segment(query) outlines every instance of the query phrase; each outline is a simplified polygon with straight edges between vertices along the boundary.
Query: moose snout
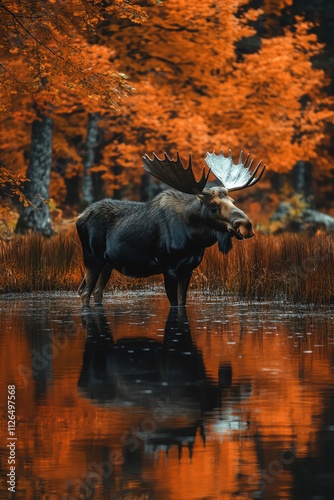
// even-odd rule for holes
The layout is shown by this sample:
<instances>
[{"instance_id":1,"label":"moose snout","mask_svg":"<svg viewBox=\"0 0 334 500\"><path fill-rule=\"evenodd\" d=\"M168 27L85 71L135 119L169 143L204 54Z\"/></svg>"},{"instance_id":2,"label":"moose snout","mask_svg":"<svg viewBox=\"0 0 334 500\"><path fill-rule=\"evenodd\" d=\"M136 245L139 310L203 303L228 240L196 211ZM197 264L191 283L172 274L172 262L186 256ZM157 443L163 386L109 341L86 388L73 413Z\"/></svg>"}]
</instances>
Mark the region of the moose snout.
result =
<instances>
[{"instance_id":1,"label":"moose snout","mask_svg":"<svg viewBox=\"0 0 334 500\"><path fill-rule=\"evenodd\" d=\"M248 218L244 219L239 218L232 222L232 226L234 231L240 236L243 238L252 238L254 235L253 226L252 228L252 223Z\"/></svg>"}]
</instances>

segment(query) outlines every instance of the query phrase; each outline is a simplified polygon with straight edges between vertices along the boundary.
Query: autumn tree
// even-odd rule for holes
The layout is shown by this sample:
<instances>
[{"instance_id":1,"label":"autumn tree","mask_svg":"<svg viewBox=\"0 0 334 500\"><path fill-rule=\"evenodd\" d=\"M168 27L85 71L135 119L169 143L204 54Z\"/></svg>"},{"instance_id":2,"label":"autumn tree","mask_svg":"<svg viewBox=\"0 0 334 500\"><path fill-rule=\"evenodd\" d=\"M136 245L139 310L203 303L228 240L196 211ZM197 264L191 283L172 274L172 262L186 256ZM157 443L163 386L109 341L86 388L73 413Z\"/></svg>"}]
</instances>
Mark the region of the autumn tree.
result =
<instances>
[{"instance_id":1,"label":"autumn tree","mask_svg":"<svg viewBox=\"0 0 334 500\"><path fill-rule=\"evenodd\" d=\"M123 67L136 88L134 96L128 99L122 113L112 117L112 128L108 124L108 116L104 116L103 122L106 133L105 144L99 166L100 170L104 169L104 177L112 189L116 185L139 186L141 174L141 163L140 156L146 152L166 150L172 154L177 148L185 154L190 150L199 158L203 157L203 151L216 142L211 133L207 107L214 105L218 83L223 74L230 74L230 68L236 58L234 45L237 40L253 33L246 20L236 16L236 6L230 3L216 4L208 1L191 3L179 0L169 2L168 9L159 10L153 7L150 11L150 21L143 31L139 26L132 29L127 21L119 22L103 27L101 36L107 45L111 39L115 50L115 65ZM110 165L114 165L114 172L110 170Z\"/></svg>"},{"instance_id":2,"label":"autumn tree","mask_svg":"<svg viewBox=\"0 0 334 500\"><path fill-rule=\"evenodd\" d=\"M290 172L301 159L307 165L314 164L316 169L329 169L330 159L326 154L319 155L319 148L323 147L327 124L333 121L333 98L326 94L327 79L323 71L314 67L311 60L323 49L313 32L313 25L299 17L294 18L294 24L281 29L279 35L261 38L258 49L246 55L237 53L238 41L251 38L256 34L255 26L263 12L249 8L246 2L224 5L201 1L189 3L176 0L160 13L152 11L150 24L143 33L138 26L130 32L128 22L116 23L106 30L106 37L113 40L118 64L122 63L137 89L135 98L129 98L125 112L113 124L114 133L104 150L106 177L111 176L107 166L116 161L123 167L123 176L137 183L140 163L138 152L166 150L171 153L178 149L185 153L191 150L195 155L195 162L203 157L208 149L219 149L223 144L236 152L242 148L256 156L266 159L269 169L274 172ZM272 195L268 195L266 203L271 201Z\"/></svg>"},{"instance_id":3,"label":"autumn tree","mask_svg":"<svg viewBox=\"0 0 334 500\"><path fill-rule=\"evenodd\" d=\"M98 25L114 16L131 19L134 23L146 21L146 13L141 7L124 0L113 2L101 0L71 0L64 2L60 0L34 0L27 2L5 0L0 3L1 18L0 31L3 54L1 86L1 111L10 112L17 107L13 100L19 94L33 96L36 101L52 103L53 106L61 106L64 101L64 93L71 88L77 96L83 95L92 100L103 102L116 108L120 99L131 88L120 73L108 63L109 50L107 55L105 49L92 43Z\"/></svg>"},{"instance_id":4,"label":"autumn tree","mask_svg":"<svg viewBox=\"0 0 334 500\"><path fill-rule=\"evenodd\" d=\"M0 3L0 28L2 59L0 81L0 110L4 113L20 116L25 121L33 121L31 142L32 146L28 171L31 181L27 186L27 194L33 202L32 206L24 208L17 227L22 232L31 229L36 229L47 235L52 233L48 205L37 200L41 193L35 191L39 185L44 198L48 198L51 164L52 115L55 109L75 108L84 104L86 109L116 108L121 98L129 92L131 88L121 73L117 72L109 61L111 50L93 43L97 25L115 16L127 18L135 22L142 22L147 19L143 8L124 0L116 2L72 0L68 2L55 0L43 1L37 0L25 3L7 0ZM31 110L36 110L35 117Z\"/></svg>"},{"instance_id":5,"label":"autumn tree","mask_svg":"<svg viewBox=\"0 0 334 500\"><path fill-rule=\"evenodd\" d=\"M87 161L87 169L92 173L99 191L98 196L139 197L142 178L141 155L151 151L174 153L178 148L184 157L191 150L194 154L195 165L201 164L207 150L231 147L235 154L242 148L257 158L265 158L270 172L290 172L298 162L304 161L306 168L313 163L315 171L330 172L330 158L325 154L318 155L326 139L326 125L333 120L333 99L326 94L327 81L323 71L314 67L311 61L322 49L313 32L313 26L301 17L291 16L292 24L269 30L268 13L275 12L276 17L281 9L290 7L291 0L264 1L264 10L252 8L248 0L225 2L170 0L163 9L153 6L149 8L150 23L134 25L128 18L106 17L95 26L94 45L87 46L106 55L114 70L128 75L129 80L123 78L123 83L131 82L137 91L128 97L120 110L96 106L97 101L87 97L76 107L77 90L66 85L66 100L53 111L54 124L53 143L56 163L53 174L53 189L57 200L72 203L65 192L77 189L82 176L82 164ZM90 129L87 113L99 112L98 133L98 140L86 140ZM262 203L272 207L277 200L268 183ZM19 135L21 127L16 125Z\"/></svg>"}]
</instances>

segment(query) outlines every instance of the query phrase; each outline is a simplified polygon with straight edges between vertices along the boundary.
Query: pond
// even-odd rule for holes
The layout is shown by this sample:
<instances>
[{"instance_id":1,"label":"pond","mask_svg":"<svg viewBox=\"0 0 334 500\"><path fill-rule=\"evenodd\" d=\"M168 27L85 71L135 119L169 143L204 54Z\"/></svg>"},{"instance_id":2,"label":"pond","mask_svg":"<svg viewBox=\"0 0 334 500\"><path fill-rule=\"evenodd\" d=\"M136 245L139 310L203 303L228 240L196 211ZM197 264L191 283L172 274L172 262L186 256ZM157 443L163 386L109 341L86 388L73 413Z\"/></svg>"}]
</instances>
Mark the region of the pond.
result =
<instances>
[{"instance_id":1,"label":"pond","mask_svg":"<svg viewBox=\"0 0 334 500\"><path fill-rule=\"evenodd\" d=\"M190 294L186 313L169 309L164 293L160 289L152 291L108 294L103 308L82 309L76 294L62 293L11 295L0 298L1 327L0 345L2 360L0 369L1 411L1 498L8 498L8 487L15 483L16 499L91 499L204 500L241 498L288 499L333 499L334 492L334 309L313 309L309 306L265 303L244 303ZM15 392L15 405L7 406L8 395Z\"/></svg>"}]
</instances>

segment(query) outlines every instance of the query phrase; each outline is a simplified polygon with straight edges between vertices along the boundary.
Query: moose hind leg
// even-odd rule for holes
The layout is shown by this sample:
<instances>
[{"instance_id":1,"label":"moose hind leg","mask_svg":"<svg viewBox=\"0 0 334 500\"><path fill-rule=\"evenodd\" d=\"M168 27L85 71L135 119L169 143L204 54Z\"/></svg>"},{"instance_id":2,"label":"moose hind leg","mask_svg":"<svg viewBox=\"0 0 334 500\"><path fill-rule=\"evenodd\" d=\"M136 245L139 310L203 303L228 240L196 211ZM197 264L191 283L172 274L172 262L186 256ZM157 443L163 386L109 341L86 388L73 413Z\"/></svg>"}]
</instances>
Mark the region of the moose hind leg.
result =
<instances>
[{"instance_id":1,"label":"moose hind leg","mask_svg":"<svg viewBox=\"0 0 334 500\"><path fill-rule=\"evenodd\" d=\"M86 288L86 276L85 276L82 281L78 289L78 293L80 297L81 297Z\"/></svg>"},{"instance_id":2,"label":"moose hind leg","mask_svg":"<svg viewBox=\"0 0 334 500\"><path fill-rule=\"evenodd\" d=\"M94 302L97 303L102 303L103 291L109 280L111 273L113 269L111 265L109 264L105 264L105 265L101 272L99 276L95 287L93 291L94 298Z\"/></svg>"},{"instance_id":3,"label":"moose hind leg","mask_svg":"<svg viewBox=\"0 0 334 500\"><path fill-rule=\"evenodd\" d=\"M86 275L83 281L85 281L86 281L86 286L83 290L80 296L82 301L84 305L89 305L90 297L94 288L95 288L97 282L101 272L106 262L96 262L94 265L86 268ZM79 290L83 284L83 282L80 287Z\"/></svg>"}]
</instances>

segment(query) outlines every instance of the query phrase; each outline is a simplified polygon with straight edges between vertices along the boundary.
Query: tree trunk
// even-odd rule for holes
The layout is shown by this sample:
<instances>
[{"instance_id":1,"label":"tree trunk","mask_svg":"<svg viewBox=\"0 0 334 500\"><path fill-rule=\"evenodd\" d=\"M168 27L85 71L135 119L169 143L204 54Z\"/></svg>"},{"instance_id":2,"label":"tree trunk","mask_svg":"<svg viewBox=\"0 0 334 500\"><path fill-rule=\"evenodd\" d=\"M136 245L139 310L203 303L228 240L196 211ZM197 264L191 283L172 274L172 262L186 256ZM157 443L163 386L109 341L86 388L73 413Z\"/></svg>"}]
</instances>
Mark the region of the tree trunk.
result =
<instances>
[{"instance_id":1,"label":"tree trunk","mask_svg":"<svg viewBox=\"0 0 334 500\"><path fill-rule=\"evenodd\" d=\"M88 116L87 133L86 146L84 156L83 166L82 189L82 204L87 205L91 204L94 200L93 178L90 171L92 166L94 165L96 150L98 143L98 137L99 129L98 131L99 113L89 113Z\"/></svg>"},{"instance_id":2,"label":"tree trunk","mask_svg":"<svg viewBox=\"0 0 334 500\"><path fill-rule=\"evenodd\" d=\"M123 171L123 167L117 163L117 160L112 168L112 171L115 177L116 182L121 175ZM114 188L112 197L115 199L120 200L122 199L123 191L124 193L124 188L123 184L118 187L116 187Z\"/></svg>"},{"instance_id":3,"label":"tree trunk","mask_svg":"<svg viewBox=\"0 0 334 500\"><path fill-rule=\"evenodd\" d=\"M76 175L64 178L65 183L66 187L66 197L64 203L65 206L74 207L80 205L81 201L81 192L82 176Z\"/></svg>"},{"instance_id":4,"label":"tree trunk","mask_svg":"<svg viewBox=\"0 0 334 500\"><path fill-rule=\"evenodd\" d=\"M29 164L26 176L31 181L26 183L25 189L28 199L32 202L33 206L23 207L14 232L24 234L32 230L49 237L54 233L51 223L49 205L43 201L49 199L50 178L52 162L52 119L37 111L37 118L32 125L30 156Z\"/></svg>"},{"instance_id":5,"label":"tree trunk","mask_svg":"<svg viewBox=\"0 0 334 500\"><path fill-rule=\"evenodd\" d=\"M298 161L294 167L293 171L292 171L294 187L297 193L302 194L306 200L313 194L312 189L312 167L310 163L303 161Z\"/></svg>"},{"instance_id":6,"label":"tree trunk","mask_svg":"<svg viewBox=\"0 0 334 500\"><path fill-rule=\"evenodd\" d=\"M146 202L146 201L150 201L162 190L160 184L155 183L152 181L152 177L148 174L144 173L141 178L140 195L140 200Z\"/></svg>"},{"instance_id":7,"label":"tree trunk","mask_svg":"<svg viewBox=\"0 0 334 500\"><path fill-rule=\"evenodd\" d=\"M296 163L291 173L292 183L294 189L298 194L302 195L302 197L309 206L309 208L314 208L313 196L312 169L312 164L301 160Z\"/></svg>"}]
</instances>

